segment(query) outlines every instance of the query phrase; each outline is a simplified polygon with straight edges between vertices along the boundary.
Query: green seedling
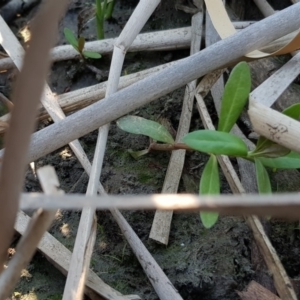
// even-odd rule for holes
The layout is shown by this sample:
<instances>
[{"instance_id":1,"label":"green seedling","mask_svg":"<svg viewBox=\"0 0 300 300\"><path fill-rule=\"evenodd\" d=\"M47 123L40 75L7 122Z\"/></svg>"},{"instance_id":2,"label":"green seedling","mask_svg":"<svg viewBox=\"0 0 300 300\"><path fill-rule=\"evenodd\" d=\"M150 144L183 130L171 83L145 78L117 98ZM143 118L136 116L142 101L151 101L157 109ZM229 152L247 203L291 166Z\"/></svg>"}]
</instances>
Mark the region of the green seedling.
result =
<instances>
[{"instance_id":1,"label":"green seedling","mask_svg":"<svg viewBox=\"0 0 300 300\"><path fill-rule=\"evenodd\" d=\"M91 58L93 59L97 59L101 58L101 55L99 53L91 51L85 51L84 48L85 44L85 40L84 37L81 36L77 39L73 32L68 28L64 28L64 35L66 39L80 55L83 59Z\"/></svg>"},{"instance_id":2,"label":"green seedling","mask_svg":"<svg viewBox=\"0 0 300 300\"><path fill-rule=\"evenodd\" d=\"M300 168L300 154L292 151L264 137L259 138L255 149L251 151L248 150L246 145L242 139L229 133L239 117L247 101L250 92L251 84L250 70L246 62L241 62L234 67L228 80L225 86L221 107L219 122L216 131L212 130L200 130L189 133L183 139L183 143L176 143L170 139L166 138L166 128L163 129L161 124L154 125L155 122L147 123L150 121L140 118L139 121L140 127L133 132L131 127L136 128L137 127L133 116L128 116L120 119L117 124L122 129L128 132L146 135L166 144L152 144L148 150L163 150L192 149L201 152L207 153L210 157L203 170L200 181L199 191L200 195L215 194L220 194L220 182L217 159L216 155L227 155L231 157L239 157L255 163L256 177L259 193L264 194L272 192L269 176L266 167L270 167L274 170L279 169L295 169ZM218 214L210 212L201 212L200 217L205 228L210 228L218 221ZM300 104L296 104L283 111L283 114L298 120L300 116Z\"/></svg>"},{"instance_id":3,"label":"green seedling","mask_svg":"<svg viewBox=\"0 0 300 300\"><path fill-rule=\"evenodd\" d=\"M98 39L104 39L104 24L105 20L110 19L112 16L113 11L115 3L115 0L96 0L96 17L97 31L97 35Z\"/></svg>"}]
</instances>

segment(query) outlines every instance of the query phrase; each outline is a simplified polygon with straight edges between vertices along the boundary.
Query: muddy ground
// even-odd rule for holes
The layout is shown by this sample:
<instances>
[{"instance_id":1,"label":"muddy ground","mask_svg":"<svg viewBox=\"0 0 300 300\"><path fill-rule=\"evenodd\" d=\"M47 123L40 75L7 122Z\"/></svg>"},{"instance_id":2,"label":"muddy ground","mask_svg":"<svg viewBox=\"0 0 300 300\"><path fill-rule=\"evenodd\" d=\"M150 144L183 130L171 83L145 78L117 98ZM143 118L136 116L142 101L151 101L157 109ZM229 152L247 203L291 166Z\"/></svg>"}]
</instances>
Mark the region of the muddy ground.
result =
<instances>
[{"instance_id":1,"label":"muddy ground","mask_svg":"<svg viewBox=\"0 0 300 300\"><path fill-rule=\"evenodd\" d=\"M125 217L180 293L183 298L188 300L199 299L213 300L218 299L228 300L239 299L236 292L245 288L250 281L257 278L256 267L251 260L252 244L252 234L242 218L222 217L213 229L207 231L201 224L198 213L174 213L169 243L168 247L157 244L148 238L154 214L154 211L123 211ZM127 149L140 150L146 148L149 142L146 137L130 135L119 130L113 122L110 131L101 181L109 194L134 194L157 193L161 191L169 159L171 154L154 152L135 161L130 155ZM98 211L97 239L90 267L108 284L124 294L138 294L142 299L149 300L159 299L118 227L109 212ZM61 299L66 278L43 257L42 253L37 253L27 269L23 272L12 299ZM66 146L36 162L36 167L50 164L55 167L61 183L61 188L67 193L86 193L88 178L83 169L70 149ZM270 236L289 274L293 279L300 275L298 257L300 249L299 224L287 224L279 220L271 220ZM99 83L96 75L82 66L79 61L56 62L53 66L49 81L53 91L58 94ZM133 113L154 120L163 117L176 129L179 121L184 89L182 88ZM191 16L175 8L174 1L163 1L142 31L149 31L186 26L190 25ZM167 62L189 56L189 50L154 53L129 53L126 57L123 73L131 73ZM81 212L60 211L49 232L72 251ZM197 193L200 175L208 156L197 153L188 153L180 185L179 192ZM105 22L106 37L118 36L138 1L117 0L112 21ZM58 45L65 43L62 33L64 26L76 31L77 26L77 15L83 7L94 1L73 1L61 25ZM297 170L291 175L283 172L273 175L274 191L299 190L299 174ZM36 10L35 6L10 22L12 29L17 33L26 26ZM93 132L79 140L92 161L98 132ZM41 188L35 175L28 167L24 191L29 192L40 192ZM9 97L14 76L13 70L0 75L1 92ZM262 16L254 5L241 1L246 7L245 20L259 20ZM95 39L96 31L93 19L84 27L83 34L89 40ZM91 63L102 70L108 70L110 62L110 55ZM192 129L203 128L196 108L193 113ZM289 1L273 1L275 10L291 5ZM216 114L209 95L207 101L211 113L216 121ZM231 193L223 177L222 182L222 193ZM229 1L236 8L236 1ZM50 120L38 126L50 124ZM12 248L18 239L17 235Z\"/></svg>"}]
</instances>

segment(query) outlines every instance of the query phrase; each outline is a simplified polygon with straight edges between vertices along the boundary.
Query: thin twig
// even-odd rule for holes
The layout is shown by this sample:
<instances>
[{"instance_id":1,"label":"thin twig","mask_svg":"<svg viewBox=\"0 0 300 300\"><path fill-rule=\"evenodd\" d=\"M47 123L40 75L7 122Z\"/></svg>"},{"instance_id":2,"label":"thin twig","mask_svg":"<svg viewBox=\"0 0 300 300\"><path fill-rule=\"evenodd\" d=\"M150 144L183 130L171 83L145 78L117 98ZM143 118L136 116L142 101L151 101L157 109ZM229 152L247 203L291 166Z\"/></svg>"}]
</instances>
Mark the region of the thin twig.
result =
<instances>
[{"instance_id":1,"label":"thin twig","mask_svg":"<svg viewBox=\"0 0 300 300\"><path fill-rule=\"evenodd\" d=\"M0 202L2 208L0 212L0 238L1 242L0 257L0 271L2 271L3 266L6 256L6 251L13 235L13 227L17 214L19 194L22 188L24 177L24 171L27 159L28 148L30 140L30 136L34 129L37 108L44 86L50 64L49 54L50 50L54 43L56 37L58 21L66 7L67 1L63 0L58 3L47 1L44 7L41 9L32 26L32 38L30 46L26 54L22 70L18 77L14 93L12 98L15 105L6 139L6 148L3 160L0 177ZM6 35L2 35L2 44L6 38Z\"/></svg>"},{"instance_id":2,"label":"thin twig","mask_svg":"<svg viewBox=\"0 0 300 300\"><path fill-rule=\"evenodd\" d=\"M50 226L54 218L55 218L56 210L45 210L39 209L32 218L24 234L16 247L16 252L9 264L7 269L3 273L0 278L0 299L5 299L9 297L20 277L21 271L27 266L35 252L37 246L45 232ZM46 166L38 170L38 175L44 192L48 195L62 195L64 192L58 189L59 183L57 176L53 167Z\"/></svg>"},{"instance_id":3,"label":"thin twig","mask_svg":"<svg viewBox=\"0 0 300 300\"><path fill-rule=\"evenodd\" d=\"M50 262L52 264L66 276L68 272L70 265L71 257L72 253L62 244L55 238L50 234L46 232L38 245L38 249ZM85 289L85 294L92 300L106 299L127 300L138 300L139 297L132 295L123 295L109 286L98 277L96 273L89 269L87 276L86 284ZM15 229L19 234L23 235L25 232L31 219L21 211L18 214L17 221L15 225ZM50 197L43 194L44 197Z\"/></svg>"},{"instance_id":4,"label":"thin twig","mask_svg":"<svg viewBox=\"0 0 300 300\"><path fill-rule=\"evenodd\" d=\"M253 0L259 9L264 15L266 17L267 17L273 14L274 12L274 11L273 7L269 4L267 0Z\"/></svg>"},{"instance_id":5,"label":"thin twig","mask_svg":"<svg viewBox=\"0 0 300 300\"><path fill-rule=\"evenodd\" d=\"M186 150L182 150L180 151L173 151L169 163L163 186L162 193L177 193L178 188L184 164ZM197 83L195 79L187 85L185 91L182 110L179 124L177 132L176 141L179 142L189 131L190 124L194 101L194 95ZM167 245L169 240L169 236L173 212L160 211L158 210L155 214L150 233L150 238L160 243ZM202 34L203 13L202 10L192 17L192 35L190 56L200 51ZM153 145L151 149L155 149Z\"/></svg>"},{"instance_id":6,"label":"thin twig","mask_svg":"<svg viewBox=\"0 0 300 300\"><path fill-rule=\"evenodd\" d=\"M75 111L81 109L98 101L104 98L106 93L107 81L100 83L95 85L70 92L56 96L55 95L55 99L58 103L65 113ZM175 63L176 62L171 62L155 67L151 68L135 73L120 77L120 83L118 87L119 90L124 88L157 72ZM45 108L41 106L39 110L39 120L43 120L49 118L49 114ZM0 121L6 122L9 121L9 114L7 114L1 117L0 116Z\"/></svg>"},{"instance_id":7,"label":"thin twig","mask_svg":"<svg viewBox=\"0 0 300 300\"><path fill-rule=\"evenodd\" d=\"M268 195L250 194L242 194L205 195L181 194L164 194L142 195L115 195L87 196L80 194L68 194L61 196L49 196L37 193L26 193L21 195L20 209L36 209L40 208L47 209L53 209L76 210L85 208L89 208L103 210L114 208L125 210L151 210L155 209L183 211L216 211L228 215L252 215L281 217L289 219L299 219L300 211L300 202L299 193L289 193Z\"/></svg>"},{"instance_id":8,"label":"thin twig","mask_svg":"<svg viewBox=\"0 0 300 300\"><path fill-rule=\"evenodd\" d=\"M183 28L179 28L160 31L139 34L128 50L129 52L152 51L163 51L180 49L184 49L190 47L191 37L191 27L185 27ZM78 52L70 45L62 45L54 48L51 53L52 62L72 59L78 59L80 56ZM111 53L113 49L116 39L106 39L102 40L98 40L85 43L85 50L97 52L103 55ZM0 59L0 70L10 69L14 67L13 61L9 58ZM253 21L246 21L244 22L240 22L234 23L236 29L245 28L254 23Z\"/></svg>"}]
</instances>

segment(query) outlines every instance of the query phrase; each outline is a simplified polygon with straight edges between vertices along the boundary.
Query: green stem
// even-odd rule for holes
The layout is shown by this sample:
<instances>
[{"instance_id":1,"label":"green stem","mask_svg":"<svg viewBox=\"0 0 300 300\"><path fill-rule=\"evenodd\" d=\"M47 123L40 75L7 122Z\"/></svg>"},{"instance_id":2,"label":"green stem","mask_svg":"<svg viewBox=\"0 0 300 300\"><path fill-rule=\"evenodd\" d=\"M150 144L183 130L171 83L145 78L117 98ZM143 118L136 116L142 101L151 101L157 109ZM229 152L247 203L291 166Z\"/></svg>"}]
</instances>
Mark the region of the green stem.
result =
<instances>
[{"instance_id":1,"label":"green stem","mask_svg":"<svg viewBox=\"0 0 300 300\"><path fill-rule=\"evenodd\" d=\"M105 20L105 16L107 13L107 9L108 7L107 0L104 0L103 3L102 13L101 18L103 20L103 24Z\"/></svg>"},{"instance_id":2,"label":"green stem","mask_svg":"<svg viewBox=\"0 0 300 300\"><path fill-rule=\"evenodd\" d=\"M106 20L113 18L112 17L113 12L115 3L115 0L114 0L110 2L109 2L107 6L105 17Z\"/></svg>"},{"instance_id":3,"label":"green stem","mask_svg":"<svg viewBox=\"0 0 300 300\"><path fill-rule=\"evenodd\" d=\"M107 0L104 1L104 4L102 8L102 1L100 0L96 0L96 15L97 33L97 38L100 39L104 39L104 17L106 8Z\"/></svg>"},{"instance_id":4,"label":"green stem","mask_svg":"<svg viewBox=\"0 0 300 300\"><path fill-rule=\"evenodd\" d=\"M183 149L184 150L191 150L196 151L190 148L190 147L183 143L167 144L150 143L149 150L164 151L170 151Z\"/></svg>"}]
</instances>

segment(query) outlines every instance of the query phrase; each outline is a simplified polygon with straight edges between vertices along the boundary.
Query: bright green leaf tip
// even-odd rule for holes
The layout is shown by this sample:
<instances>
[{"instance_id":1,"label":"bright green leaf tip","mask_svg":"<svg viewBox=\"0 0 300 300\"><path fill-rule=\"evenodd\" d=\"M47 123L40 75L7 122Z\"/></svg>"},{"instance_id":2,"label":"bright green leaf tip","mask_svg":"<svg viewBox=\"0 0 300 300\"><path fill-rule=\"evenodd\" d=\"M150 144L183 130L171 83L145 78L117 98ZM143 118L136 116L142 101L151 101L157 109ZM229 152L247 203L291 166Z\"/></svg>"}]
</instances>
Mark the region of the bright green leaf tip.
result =
<instances>
[{"instance_id":1,"label":"bright green leaf tip","mask_svg":"<svg viewBox=\"0 0 300 300\"><path fill-rule=\"evenodd\" d=\"M200 212L200 218L203 225L206 229L210 229L211 228L216 224L218 220L219 214L215 212Z\"/></svg>"}]
</instances>

